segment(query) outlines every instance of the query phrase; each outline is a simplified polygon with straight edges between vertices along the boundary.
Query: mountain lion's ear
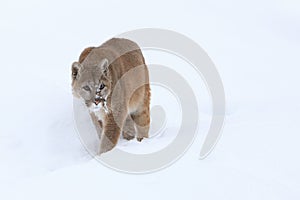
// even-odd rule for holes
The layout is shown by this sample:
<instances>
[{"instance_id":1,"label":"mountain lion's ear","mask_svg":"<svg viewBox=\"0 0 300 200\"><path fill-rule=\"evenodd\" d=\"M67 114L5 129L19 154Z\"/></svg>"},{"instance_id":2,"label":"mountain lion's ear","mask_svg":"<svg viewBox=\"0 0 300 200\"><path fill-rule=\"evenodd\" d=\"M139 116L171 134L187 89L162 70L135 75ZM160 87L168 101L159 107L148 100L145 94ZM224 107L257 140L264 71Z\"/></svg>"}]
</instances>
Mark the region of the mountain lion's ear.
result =
<instances>
[{"instance_id":1,"label":"mountain lion's ear","mask_svg":"<svg viewBox=\"0 0 300 200\"><path fill-rule=\"evenodd\" d=\"M77 78L79 70L82 66L79 62L74 62L72 65L72 79L75 80Z\"/></svg>"},{"instance_id":2,"label":"mountain lion's ear","mask_svg":"<svg viewBox=\"0 0 300 200\"><path fill-rule=\"evenodd\" d=\"M109 63L108 65L108 61L105 57L98 65L98 66L102 73L107 74Z\"/></svg>"}]
</instances>

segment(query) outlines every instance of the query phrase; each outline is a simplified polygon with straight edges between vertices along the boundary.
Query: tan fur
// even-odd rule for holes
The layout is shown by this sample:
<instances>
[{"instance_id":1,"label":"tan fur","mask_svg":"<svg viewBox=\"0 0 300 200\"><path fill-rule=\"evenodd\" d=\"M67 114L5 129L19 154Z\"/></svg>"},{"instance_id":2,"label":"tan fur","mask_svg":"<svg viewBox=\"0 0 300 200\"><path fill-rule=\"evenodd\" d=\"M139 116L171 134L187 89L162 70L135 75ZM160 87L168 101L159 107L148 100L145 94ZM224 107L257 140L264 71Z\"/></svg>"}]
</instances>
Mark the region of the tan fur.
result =
<instances>
[{"instance_id":1,"label":"tan fur","mask_svg":"<svg viewBox=\"0 0 300 200\"><path fill-rule=\"evenodd\" d=\"M117 144L121 131L125 139L132 139L136 136L138 141L148 137L149 126L150 122L150 112L149 108L150 100L150 90L148 69L141 51L137 44L129 40L125 39L114 38L102 44L100 47L88 47L82 52L79 58L79 62L74 62L72 66L72 87L74 96L81 98L91 111L95 107L95 96L97 88L99 89L101 84L106 85L101 91L97 93L103 100L100 104L100 110L90 112L91 116L101 140L100 149L100 153L108 152ZM137 84L144 83L141 85ZM98 108L98 103L96 106Z\"/></svg>"},{"instance_id":2,"label":"tan fur","mask_svg":"<svg viewBox=\"0 0 300 200\"><path fill-rule=\"evenodd\" d=\"M79 58L79 62L82 63L87 56L92 50L93 49L96 47L89 47L85 49L84 50L81 54Z\"/></svg>"}]
</instances>

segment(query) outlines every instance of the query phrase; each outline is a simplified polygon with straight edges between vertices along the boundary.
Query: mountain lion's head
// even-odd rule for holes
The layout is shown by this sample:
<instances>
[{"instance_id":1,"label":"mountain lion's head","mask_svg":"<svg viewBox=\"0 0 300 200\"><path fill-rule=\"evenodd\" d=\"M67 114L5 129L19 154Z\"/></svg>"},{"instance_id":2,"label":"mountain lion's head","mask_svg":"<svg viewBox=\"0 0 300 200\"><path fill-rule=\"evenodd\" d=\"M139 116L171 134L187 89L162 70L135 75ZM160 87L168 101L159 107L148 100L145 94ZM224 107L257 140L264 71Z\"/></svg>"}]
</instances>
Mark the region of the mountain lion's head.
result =
<instances>
[{"instance_id":1,"label":"mountain lion's head","mask_svg":"<svg viewBox=\"0 0 300 200\"><path fill-rule=\"evenodd\" d=\"M112 82L111 75L109 71L109 65L108 60L105 58L95 65L85 65L79 62L74 62L72 65L72 88L74 96L83 100L87 107L92 108L98 107L98 103L100 107L104 103L106 104L107 97L111 94L111 86Z\"/></svg>"}]
</instances>

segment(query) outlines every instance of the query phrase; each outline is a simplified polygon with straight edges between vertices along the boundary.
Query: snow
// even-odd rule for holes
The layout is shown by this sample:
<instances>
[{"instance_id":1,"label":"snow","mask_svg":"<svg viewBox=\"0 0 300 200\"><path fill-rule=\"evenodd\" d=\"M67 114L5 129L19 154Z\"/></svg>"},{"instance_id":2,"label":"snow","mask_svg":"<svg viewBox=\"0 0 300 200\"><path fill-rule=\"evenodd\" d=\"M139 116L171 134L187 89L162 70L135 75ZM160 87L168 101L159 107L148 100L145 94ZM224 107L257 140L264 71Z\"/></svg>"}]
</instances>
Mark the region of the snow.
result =
<instances>
[{"instance_id":1,"label":"snow","mask_svg":"<svg viewBox=\"0 0 300 200\"><path fill-rule=\"evenodd\" d=\"M299 85L299 63L300 41L299 36L300 3L293 1L254 1L248 2L232 1L195 2L153 1L140 4L136 0L132 4L141 7L133 11L128 2L109 1L105 2L87 1L83 4L72 1L37 1L31 0L24 2L15 0L0 2L1 60L0 149L0 199L105 199L109 198L136 199L272 199L300 199L299 125L300 102ZM94 45L99 45L107 39L125 31L142 27L158 27L170 29L186 35L196 41L205 49L216 65L224 84L227 102L226 121L221 138L213 152L205 160L199 160L200 148L210 123L211 111L211 103L203 81L188 69L188 65L173 55L157 51L145 51L146 62L164 64L173 67L184 75L190 83L200 88L196 91L200 114L198 135L189 150L176 162L163 170L148 174L136 175L117 172L101 164L90 155L86 149L97 151L97 137L91 130L85 138L77 133L73 113L73 100L71 92L71 63L76 60L83 48ZM119 140L118 148L128 152L142 154L156 151L170 144L176 135L180 118L180 105L171 92L154 85L152 89L152 106L154 111L161 106L166 110L161 123L152 125L151 135L160 127L165 127L144 142ZM83 126L92 126L88 119L82 116Z\"/></svg>"}]
</instances>

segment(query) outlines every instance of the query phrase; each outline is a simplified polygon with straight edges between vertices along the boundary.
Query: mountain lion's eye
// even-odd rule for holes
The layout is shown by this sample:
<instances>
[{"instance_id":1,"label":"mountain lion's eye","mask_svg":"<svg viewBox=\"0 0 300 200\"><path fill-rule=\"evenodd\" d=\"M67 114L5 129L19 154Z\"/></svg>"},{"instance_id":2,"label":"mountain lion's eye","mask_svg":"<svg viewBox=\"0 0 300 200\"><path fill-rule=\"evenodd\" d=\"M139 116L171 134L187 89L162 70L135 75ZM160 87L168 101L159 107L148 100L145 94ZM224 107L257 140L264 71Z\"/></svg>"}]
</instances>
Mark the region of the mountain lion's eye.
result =
<instances>
[{"instance_id":1,"label":"mountain lion's eye","mask_svg":"<svg viewBox=\"0 0 300 200\"><path fill-rule=\"evenodd\" d=\"M84 86L83 89L87 91L91 91L90 90L89 86Z\"/></svg>"},{"instance_id":2,"label":"mountain lion's eye","mask_svg":"<svg viewBox=\"0 0 300 200\"><path fill-rule=\"evenodd\" d=\"M105 85L102 83L101 82L100 89L100 90L104 89Z\"/></svg>"}]
</instances>

